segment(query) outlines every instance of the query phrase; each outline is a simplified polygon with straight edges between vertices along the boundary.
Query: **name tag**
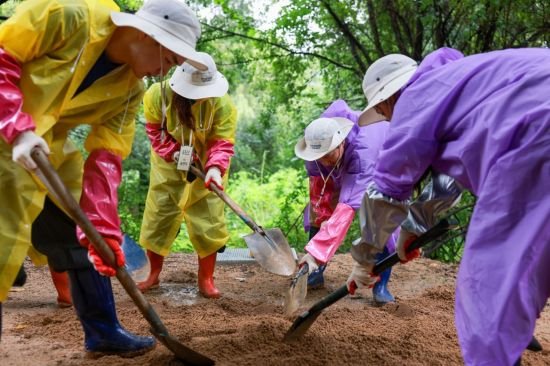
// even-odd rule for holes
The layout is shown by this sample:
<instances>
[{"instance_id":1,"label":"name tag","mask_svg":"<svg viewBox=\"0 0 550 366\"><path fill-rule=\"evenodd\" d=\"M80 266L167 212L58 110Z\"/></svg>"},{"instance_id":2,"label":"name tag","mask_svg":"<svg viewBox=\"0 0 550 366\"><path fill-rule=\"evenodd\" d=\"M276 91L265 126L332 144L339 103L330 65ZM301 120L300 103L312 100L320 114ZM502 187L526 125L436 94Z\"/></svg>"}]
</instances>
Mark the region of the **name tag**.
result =
<instances>
[{"instance_id":1,"label":"name tag","mask_svg":"<svg viewBox=\"0 0 550 366\"><path fill-rule=\"evenodd\" d=\"M178 158L177 169L183 171L188 171L192 161L192 156L193 150L192 146L189 146L183 145L180 150Z\"/></svg>"}]
</instances>

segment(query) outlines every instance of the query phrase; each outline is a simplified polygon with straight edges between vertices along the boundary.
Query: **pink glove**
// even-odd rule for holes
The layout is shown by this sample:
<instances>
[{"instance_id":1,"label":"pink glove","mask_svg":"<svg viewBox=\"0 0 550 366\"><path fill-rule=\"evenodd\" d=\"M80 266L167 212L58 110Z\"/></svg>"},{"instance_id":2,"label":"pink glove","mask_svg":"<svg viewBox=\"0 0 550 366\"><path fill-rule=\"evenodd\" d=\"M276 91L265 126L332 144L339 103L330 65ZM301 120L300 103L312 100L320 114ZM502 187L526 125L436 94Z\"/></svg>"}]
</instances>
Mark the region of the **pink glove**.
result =
<instances>
[{"instance_id":1,"label":"pink glove","mask_svg":"<svg viewBox=\"0 0 550 366\"><path fill-rule=\"evenodd\" d=\"M212 167L216 166L219 170L222 177L224 175L229 165L231 157L234 155L234 144L226 140L220 139L208 143L207 162L205 166L205 170L208 171Z\"/></svg>"},{"instance_id":2,"label":"pink glove","mask_svg":"<svg viewBox=\"0 0 550 366\"><path fill-rule=\"evenodd\" d=\"M147 122L145 125L147 135L151 143L152 149L163 159L168 162L172 162L176 160L174 158L176 153L178 153L181 147L180 143L165 131L163 140L162 133L161 124Z\"/></svg>"},{"instance_id":3,"label":"pink glove","mask_svg":"<svg viewBox=\"0 0 550 366\"><path fill-rule=\"evenodd\" d=\"M105 263L99 254L94 247L89 241L88 238L84 238L81 242L84 247L85 245L88 249L88 259L93 265L96 270L102 275L111 277L116 275L116 269L112 267ZM109 238L104 238L104 240L107 244L112 250L115 256L115 262L118 267L123 267L125 264L125 257L119 242L117 240Z\"/></svg>"},{"instance_id":4,"label":"pink glove","mask_svg":"<svg viewBox=\"0 0 550 366\"><path fill-rule=\"evenodd\" d=\"M221 174L220 170L215 166L211 166L213 167L209 168L205 176L205 187L211 190L211 184L215 184L220 190L224 190L222 177Z\"/></svg>"},{"instance_id":5,"label":"pink glove","mask_svg":"<svg viewBox=\"0 0 550 366\"><path fill-rule=\"evenodd\" d=\"M120 228L120 221L117 210L118 202L118 188L121 180L122 172L121 157L118 156L106 150L94 150L87 159L84 166L83 183L80 205L92 223L104 238L114 239L118 242L122 242L122 234ZM80 242L83 243L86 237L79 227L77 227L77 235Z\"/></svg>"},{"instance_id":6,"label":"pink glove","mask_svg":"<svg viewBox=\"0 0 550 366\"><path fill-rule=\"evenodd\" d=\"M327 221L323 222L318 233L312 238L304 249L315 258L318 262L327 263L333 256L338 247L341 245L346 235L355 215L354 209L350 206L344 203L339 203L336 207L330 218Z\"/></svg>"},{"instance_id":7,"label":"pink glove","mask_svg":"<svg viewBox=\"0 0 550 366\"><path fill-rule=\"evenodd\" d=\"M21 91L18 86L21 74L21 68L18 62L4 50L0 46L0 135L7 143L12 144L17 137L24 131L35 131L35 124L30 115L22 111L23 101L23 96Z\"/></svg>"}]
</instances>

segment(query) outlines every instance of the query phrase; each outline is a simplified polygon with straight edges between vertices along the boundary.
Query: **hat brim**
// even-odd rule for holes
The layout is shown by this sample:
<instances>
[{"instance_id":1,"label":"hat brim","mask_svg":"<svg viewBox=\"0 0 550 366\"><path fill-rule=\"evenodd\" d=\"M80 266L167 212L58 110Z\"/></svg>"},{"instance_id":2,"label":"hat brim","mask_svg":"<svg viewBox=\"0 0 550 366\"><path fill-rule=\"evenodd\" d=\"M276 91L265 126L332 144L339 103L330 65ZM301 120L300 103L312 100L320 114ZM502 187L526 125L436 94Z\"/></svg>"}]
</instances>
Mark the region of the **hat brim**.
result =
<instances>
[{"instance_id":1,"label":"hat brim","mask_svg":"<svg viewBox=\"0 0 550 366\"><path fill-rule=\"evenodd\" d=\"M352 121L348 119L339 117L330 117L334 120L339 124L339 130L342 134L334 135L331 144L327 150L322 152L312 151L307 145L304 136L296 143L295 148L295 155L299 158L306 161L314 161L320 159L335 149L346 139L354 125Z\"/></svg>"},{"instance_id":2,"label":"hat brim","mask_svg":"<svg viewBox=\"0 0 550 366\"><path fill-rule=\"evenodd\" d=\"M169 82L171 89L176 93L186 98L195 100L200 99L216 97L220 97L226 94L229 87L228 82L224 75L219 72L216 72L216 80L214 83L200 86L192 84L188 78L188 74L181 72L172 76Z\"/></svg>"},{"instance_id":3,"label":"hat brim","mask_svg":"<svg viewBox=\"0 0 550 366\"><path fill-rule=\"evenodd\" d=\"M187 62L196 68L202 71L207 70L207 66L199 61L202 58L194 48L184 41L174 36L152 23L133 14L112 11L111 14L111 19L116 26L128 26L139 30L154 39L163 46L173 52L185 58Z\"/></svg>"},{"instance_id":4,"label":"hat brim","mask_svg":"<svg viewBox=\"0 0 550 366\"><path fill-rule=\"evenodd\" d=\"M376 112L377 111L373 108L369 108L371 109L367 109L363 110L359 116L358 121L358 125L361 126L365 126L381 121L385 121L386 117Z\"/></svg>"},{"instance_id":5,"label":"hat brim","mask_svg":"<svg viewBox=\"0 0 550 366\"><path fill-rule=\"evenodd\" d=\"M416 68L414 68L396 78L384 86L384 88L376 93L362 113L364 113L375 106L389 98L401 89L410 79L416 71ZM370 123L377 122L374 121Z\"/></svg>"}]
</instances>

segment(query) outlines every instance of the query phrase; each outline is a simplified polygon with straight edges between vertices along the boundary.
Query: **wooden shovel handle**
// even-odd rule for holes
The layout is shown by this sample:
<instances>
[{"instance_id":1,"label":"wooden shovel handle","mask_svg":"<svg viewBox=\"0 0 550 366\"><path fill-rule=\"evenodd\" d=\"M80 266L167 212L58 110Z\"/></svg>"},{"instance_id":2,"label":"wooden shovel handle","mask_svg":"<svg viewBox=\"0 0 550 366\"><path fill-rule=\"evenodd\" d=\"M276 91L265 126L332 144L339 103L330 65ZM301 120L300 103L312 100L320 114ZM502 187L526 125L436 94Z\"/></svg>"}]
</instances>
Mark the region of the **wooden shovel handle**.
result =
<instances>
[{"instance_id":1,"label":"wooden shovel handle","mask_svg":"<svg viewBox=\"0 0 550 366\"><path fill-rule=\"evenodd\" d=\"M251 217L245 213L243 209L234 201L222 190L214 184L210 184L210 189L216 193L220 198L223 201L241 218L242 221L254 231L263 235L265 235L264 231L261 227L257 225ZM198 177L205 182L205 173L200 169L193 165L191 165L189 169L190 172Z\"/></svg>"},{"instance_id":2,"label":"wooden shovel handle","mask_svg":"<svg viewBox=\"0 0 550 366\"><path fill-rule=\"evenodd\" d=\"M128 294L136 304L144 316L149 322L154 330L160 334L168 334L168 331L154 310L137 287L135 283L124 267L116 267L115 257L114 253L94 226L73 197L49 161L45 153L40 148L36 148L31 152L31 156L37 165L41 179L45 179L46 186L53 191L53 195L62 202L59 202L69 215L82 230L90 241L90 243L99 253L103 260L116 269L116 276Z\"/></svg>"}]
</instances>

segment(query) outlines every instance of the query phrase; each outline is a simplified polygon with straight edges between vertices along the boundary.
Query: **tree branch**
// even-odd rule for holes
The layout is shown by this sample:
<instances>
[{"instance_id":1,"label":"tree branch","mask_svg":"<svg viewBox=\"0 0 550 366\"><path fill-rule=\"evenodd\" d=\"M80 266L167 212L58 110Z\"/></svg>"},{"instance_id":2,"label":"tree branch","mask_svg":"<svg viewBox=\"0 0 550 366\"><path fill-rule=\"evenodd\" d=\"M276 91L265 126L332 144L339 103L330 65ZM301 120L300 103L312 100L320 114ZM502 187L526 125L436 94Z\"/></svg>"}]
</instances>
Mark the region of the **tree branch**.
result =
<instances>
[{"instance_id":1,"label":"tree branch","mask_svg":"<svg viewBox=\"0 0 550 366\"><path fill-rule=\"evenodd\" d=\"M292 50L290 47L285 45L276 43L265 39L254 37L224 29L220 27L215 26L205 23L200 23L205 26L212 29L229 34L233 36L242 38L257 42L266 44L274 47L279 48L293 55L311 56L327 62L336 66L343 69L351 71L355 73L358 71L354 68L343 64L318 53Z\"/></svg>"},{"instance_id":2,"label":"tree branch","mask_svg":"<svg viewBox=\"0 0 550 366\"><path fill-rule=\"evenodd\" d=\"M361 58L357 51L359 50L368 63L372 63L372 60L369 56L368 52L352 33L348 25L341 19L338 16L334 10L326 0L320 0L344 36L349 42L353 57L358 64L361 70L361 75L365 72L367 67L364 62Z\"/></svg>"},{"instance_id":3,"label":"tree branch","mask_svg":"<svg viewBox=\"0 0 550 366\"><path fill-rule=\"evenodd\" d=\"M380 35L378 30L377 17L372 0L367 0L367 4L368 18L371 30L373 36L372 39L376 49L379 57L385 56L385 53L380 40Z\"/></svg>"}]
</instances>

